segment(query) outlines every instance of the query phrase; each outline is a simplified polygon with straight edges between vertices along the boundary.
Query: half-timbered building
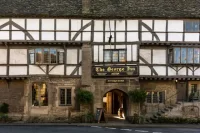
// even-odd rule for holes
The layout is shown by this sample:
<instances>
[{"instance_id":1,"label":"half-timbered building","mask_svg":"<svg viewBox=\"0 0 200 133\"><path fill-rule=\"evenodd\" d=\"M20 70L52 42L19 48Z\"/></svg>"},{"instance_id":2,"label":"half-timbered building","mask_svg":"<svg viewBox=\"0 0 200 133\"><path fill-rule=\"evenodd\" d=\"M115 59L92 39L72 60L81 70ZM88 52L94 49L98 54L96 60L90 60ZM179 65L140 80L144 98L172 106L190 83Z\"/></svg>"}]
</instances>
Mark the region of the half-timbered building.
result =
<instances>
[{"instance_id":1,"label":"half-timbered building","mask_svg":"<svg viewBox=\"0 0 200 133\"><path fill-rule=\"evenodd\" d=\"M49 3L43 2L33 2L29 1L32 5L26 2L20 3L15 0L8 0L8 3L1 2L0 21L0 103L7 102L10 106L10 113L13 115L24 116L33 116L37 115L52 116L68 116L69 112L75 111L79 109L79 105L76 99L76 90L80 88L89 90L94 93L93 112L98 108L104 108L107 114L117 114L121 108L125 116L131 116L138 111L135 105L129 101L128 95L128 91L139 88L147 90L146 113L151 113L156 111L158 107L158 102L160 108L169 103L175 103L178 101L191 101L191 95L195 95L192 99L199 100L200 74L200 49L199 45L200 37L200 13L198 9L199 1L195 0L185 1L180 3L172 0L168 1L160 0L156 2L128 0L128 2L112 0L111 2L105 1L77 0L60 2L58 1L53 1Z\"/></svg>"}]
</instances>

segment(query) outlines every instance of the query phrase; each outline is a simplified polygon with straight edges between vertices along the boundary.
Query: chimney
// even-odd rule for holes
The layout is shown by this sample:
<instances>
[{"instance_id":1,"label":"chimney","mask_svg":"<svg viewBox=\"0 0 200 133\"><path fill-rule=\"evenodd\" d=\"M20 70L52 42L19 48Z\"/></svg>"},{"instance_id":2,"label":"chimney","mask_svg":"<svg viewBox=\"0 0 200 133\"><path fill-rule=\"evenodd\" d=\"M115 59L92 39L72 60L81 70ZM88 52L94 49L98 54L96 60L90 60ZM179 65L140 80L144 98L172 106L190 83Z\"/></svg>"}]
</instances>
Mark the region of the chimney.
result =
<instances>
[{"instance_id":1,"label":"chimney","mask_svg":"<svg viewBox=\"0 0 200 133\"><path fill-rule=\"evenodd\" d=\"M89 14L90 12L91 0L82 0L82 14Z\"/></svg>"}]
</instances>

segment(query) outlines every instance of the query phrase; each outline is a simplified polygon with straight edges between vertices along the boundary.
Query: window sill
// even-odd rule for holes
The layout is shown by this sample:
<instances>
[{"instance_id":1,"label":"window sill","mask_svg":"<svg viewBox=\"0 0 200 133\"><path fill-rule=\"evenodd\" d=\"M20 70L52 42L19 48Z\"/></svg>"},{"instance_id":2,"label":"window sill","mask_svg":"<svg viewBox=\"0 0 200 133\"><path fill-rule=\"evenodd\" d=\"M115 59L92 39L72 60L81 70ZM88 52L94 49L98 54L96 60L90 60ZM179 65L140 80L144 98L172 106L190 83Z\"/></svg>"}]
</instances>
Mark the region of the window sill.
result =
<instances>
[{"instance_id":1,"label":"window sill","mask_svg":"<svg viewBox=\"0 0 200 133\"><path fill-rule=\"evenodd\" d=\"M72 106L72 104L69 104L65 105L59 105L59 107L61 107Z\"/></svg>"}]
</instances>

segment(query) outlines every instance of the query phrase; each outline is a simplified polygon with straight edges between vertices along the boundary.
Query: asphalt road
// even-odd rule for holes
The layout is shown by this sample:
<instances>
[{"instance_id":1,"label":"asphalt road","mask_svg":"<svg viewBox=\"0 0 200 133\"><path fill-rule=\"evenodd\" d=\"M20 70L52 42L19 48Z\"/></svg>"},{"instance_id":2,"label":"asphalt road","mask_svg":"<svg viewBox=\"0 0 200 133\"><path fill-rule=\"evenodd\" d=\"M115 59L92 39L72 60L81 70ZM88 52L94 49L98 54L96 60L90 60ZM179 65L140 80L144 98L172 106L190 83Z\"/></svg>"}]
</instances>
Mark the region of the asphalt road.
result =
<instances>
[{"instance_id":1,"label":"asphalt road","mask_svg":"<svg viewBox=\"0 0 200 133\"><path fill-rule=\"evenodd\" d=\"M123 128L105 127L94 126L90 127L85 127L67 126L0 126L0 133L200 133L200 129L182 128Z\"/></svg>"}]
</instances>

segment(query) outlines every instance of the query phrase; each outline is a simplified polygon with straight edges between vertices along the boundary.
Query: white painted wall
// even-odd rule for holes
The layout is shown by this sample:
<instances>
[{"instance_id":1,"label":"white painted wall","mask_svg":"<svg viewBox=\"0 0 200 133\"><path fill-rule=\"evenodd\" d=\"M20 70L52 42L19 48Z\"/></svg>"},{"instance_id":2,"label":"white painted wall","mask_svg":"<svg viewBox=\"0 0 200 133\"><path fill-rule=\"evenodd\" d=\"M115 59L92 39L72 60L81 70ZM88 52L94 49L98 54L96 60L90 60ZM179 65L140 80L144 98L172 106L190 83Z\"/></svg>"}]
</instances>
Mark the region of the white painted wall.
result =
<instances>
[{"instance_id":1,"label":"white painted wall","mask_svg":"<svg viewBox=\"0 0 200 133\"><path fill-rule=\"evenodd\" d=\"M159 75L163 76L166 75L166 67L164 66L155 66L153 67L158 74Z\"/></svg>"},{"instance_id":2,"label":"white painted wall","mask_svg":"<svg viewBox=\"0 0 200 133\"><path fill-rule=\"evenodd\" d=\"M27 49L10 49L10 64L27 64Z\"/></svg>"},{"instance_id":3,"label":"white painted wall","mask_svg":"<svg viewBox=\"0 0 200 133\"><path fill-rule=\"evenodd\" d=\"M140 66L139 70L139 74L142 75L151 75L151 69L147 66Z\"/></svg>"},{"instance_id":4,"label":"white painted wall","mask_svg":"<svg viewBox=\"0 0 200 133\"><path fill-rule=\"evenodd\" d=\"M78 50L76 49L67 49L67 55L66 53L67 58L66 56L67 62L67 64L77 64L77 60L78 56L77 58L78 52Z\"/></svg>"},{"instance_id":5,"label":"white painted wall","mask_svg":"<svg viewBox=\"0 0 200 133\"><path fill-rule=\"evenodd\" d=\"M151 50L149 49L140 49L140 56L144 58L148 63L151 63Z\"/></svg>"},{"instance_id":6,"label":"white painted wall","mask_svg":"<svg viewBox=\"0 0 200 133\"><path fill-rule=\"evenodd\" d=\"M66 75L70 75L76 67L77 66L67 66L66 69ZM74 74L77 75L77 72Z\"/></svg>"},{"instance_id":7,"label":"white painted wall","mask_svg":"<svg viewBox=\"0 0 200 133\"><path fill-rule=\"evenodd\" d=\"M29 65L29 74L32 75L45 75L46 73L41 70L37 65ZM43 67L42 67L43 69L45 68Z\"/></svg>"},{"instance_id":8,"label":"white painted wall","mask_svg":"<svg viewBox=\"0 0 200 133\"><path fill-rule=\"evenodd\" d=\"M53 75L64 75L64 65L59 65L55 67L50 71L50 73L48 74Z\"/></svg>"},{"instance_id":9,"label":"white painted wall","mask_svg":"<svg viewBox=\"0 0 200 133\"><path fill-rule=\"evenodd\" d=\"M0 64L6 64L7 62L7 49L0 49Z\"/></svg>"},{"instance_id":10,"label":"white painted wall","mask_svg":"<svg viewBox=\"0 0 200 133\"><path fill-rule=\"evenodd\" d=\"M27 75L27 66L10 66L9 69L9 75Z\"/></svg>"},{"instance_id":11,"label":"white painted wall","mask_svg":"<svg viewBox=\"0 0 200 133\"><path fill-rule=\"evenodd\" d=\"M6 75L7 73L7 67L5 66L0 66L0 75Z\"/></svg>"},{"instance_id":12,"label":"white painted wall","mask_svg":"<svg viewBox=\"0 0 200 133\"><path fill-rule=\"evenodd\" d=\"M153 64L166 64L166 50L162 49L154 49L153 52Z\"/></svg>"}]
</instances>

